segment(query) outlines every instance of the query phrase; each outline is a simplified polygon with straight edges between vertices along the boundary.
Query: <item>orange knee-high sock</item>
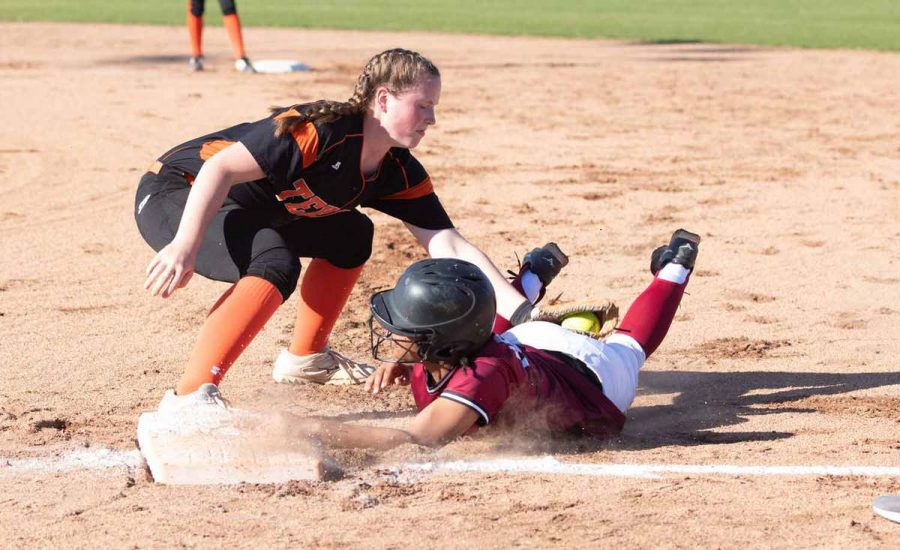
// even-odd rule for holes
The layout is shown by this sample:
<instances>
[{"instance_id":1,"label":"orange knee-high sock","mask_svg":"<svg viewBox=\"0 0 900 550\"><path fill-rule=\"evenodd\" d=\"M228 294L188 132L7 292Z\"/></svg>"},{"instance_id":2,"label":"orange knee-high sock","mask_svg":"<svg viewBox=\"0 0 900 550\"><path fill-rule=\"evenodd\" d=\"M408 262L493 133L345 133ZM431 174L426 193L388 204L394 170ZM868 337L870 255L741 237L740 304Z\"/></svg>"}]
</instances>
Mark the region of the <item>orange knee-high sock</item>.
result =
<instances>
[{"instance_id":1,"label":"orange knee-high sock","mask_svg":"<svg viewBox=\"0 0 900 550\"><path fill-rule=\"evenodd\" d=\"M190 2L188 2L187 20L187 24L191 45L192 56L197 57L202 56L202 37L203 21L202 17L193 15L190 10Z\"/></svg>"},{"instance_id":2,"label":"orange knee-high sock","mask_svg":"<svg viewBox=\"0 0 900 550\"><path fill-rule=\"evenodd\" d=\"M301 282L299 304L294 331L289 351L296 355L306 355L322 351L325 347L332 329L347 301L356 282L361 274L363 266L347 269L337 267L323 259L312 259Z\"/></svg>"},{"instance_id":3,"label":"orange knee-high sock","mask_svg":"<svg viewBox=\"0 0 900 550\"><path fill-rule=\"evenodd\" d=\"M235 58L238 59L245 57L245 52L242 37L241 26L239 16L235 14L223 16L223 23L226 29L230 39Z\"/></svg>"},{"instance_id":4,"label":"orange knee-high sock","mask_svg":"<svg viewBox=\"0 0 900 550\"><path fill-rule=\"evenodd\" d=\"M261 329L283 301L281 293L273 284L259 277L248 276L241 279L227 291L223 295L213 307L203 325L185 371L176 388L176 394L182 395L192 392L205 383L219 384L228 369Z\"/></svg>"}]
</instances>

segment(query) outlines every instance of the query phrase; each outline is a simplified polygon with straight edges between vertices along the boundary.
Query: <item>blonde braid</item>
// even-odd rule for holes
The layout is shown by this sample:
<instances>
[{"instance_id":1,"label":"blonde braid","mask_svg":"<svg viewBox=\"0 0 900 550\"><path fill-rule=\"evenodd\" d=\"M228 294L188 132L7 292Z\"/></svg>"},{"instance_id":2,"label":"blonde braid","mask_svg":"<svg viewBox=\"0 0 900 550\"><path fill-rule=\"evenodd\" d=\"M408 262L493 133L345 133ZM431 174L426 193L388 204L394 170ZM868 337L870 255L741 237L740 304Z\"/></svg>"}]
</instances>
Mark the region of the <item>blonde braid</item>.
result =
<instances>
[{"instance_id":1,"label":"blonde braid","mask_svg":"<svg viewBox=\"0 0 900 550\"><path fill-rule=\"evenodd\" d=\"M438 69L433 63L419 53L404 49L396 48L379 53L370 59L357 79L353 94L347 101L320 100L297 108L287 109L280 107L272 107L272 113L277 112L275 136L280 137L291 132L300 125L309 122L323 121L328 122L344 116L364 113L368 108L378 87L385 86L391 94L396 95L416 86L425 77L440 77Z\"/></svg>"}]
</instances>

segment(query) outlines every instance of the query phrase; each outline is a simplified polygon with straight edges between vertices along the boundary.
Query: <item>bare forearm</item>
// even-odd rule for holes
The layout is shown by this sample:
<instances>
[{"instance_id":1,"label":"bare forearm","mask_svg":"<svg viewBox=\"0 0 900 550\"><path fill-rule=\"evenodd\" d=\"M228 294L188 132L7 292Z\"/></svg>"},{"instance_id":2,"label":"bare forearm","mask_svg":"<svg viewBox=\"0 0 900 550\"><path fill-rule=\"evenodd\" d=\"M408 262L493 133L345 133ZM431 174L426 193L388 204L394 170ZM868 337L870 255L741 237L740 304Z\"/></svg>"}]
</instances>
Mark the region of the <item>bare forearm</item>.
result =
<instances>
[{"instance_id":1,"label":"bare forearm","mask_svg":"<svg viewBox=\"0 0 900 550\"><path fill-rule=\"evenodd\" d=\"M329 448L365 448L379 450L387 450L406 443L414 442L412 435L402 430L370 426L361 426L328 420L319 420L312 434Z\"/></svg>"},{"instance_id":2,"label":"bare forearm","mask_svg":"<svg viewBox=\"0 0 900 550\"><path fill-rule=\"evenodd\" d=\"M332 420L296 416L289 413L281 413L277 419L286 427L285 434L290 437L311 438L320 442L327 448L365 448L379 450L386 450L408 443L430 446L439 446L464 434L476 424L477 413L467 406L448 399L437 399L417 414L408 430L348 424Z\"/></svg>"},{"instance_id":3,"label":"bare forearm","mask_svg":"<svg viewBox=\"0 0 900 550\"><path fill-rule=\"evenodd\" d=\"M189 194L183 214L174 240L189 244L194 248L198 245L210 222L223 203L231 186L230 176L214 162L207 162L201 169Z\"/></svg>"}]
</instances>

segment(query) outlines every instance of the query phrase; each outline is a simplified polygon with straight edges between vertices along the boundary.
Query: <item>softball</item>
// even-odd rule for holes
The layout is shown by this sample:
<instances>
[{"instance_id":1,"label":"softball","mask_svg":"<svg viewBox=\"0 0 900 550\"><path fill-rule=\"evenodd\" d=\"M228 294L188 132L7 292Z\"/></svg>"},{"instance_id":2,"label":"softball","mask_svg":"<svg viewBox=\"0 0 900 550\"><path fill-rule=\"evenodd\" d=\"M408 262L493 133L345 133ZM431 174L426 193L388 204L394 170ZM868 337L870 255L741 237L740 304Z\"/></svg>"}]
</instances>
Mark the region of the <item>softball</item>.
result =
<instances>
[{"instance_id":1,"label":"softball","mask_svg":"<svg viewBox=\"0 0 900 550\"><path fill-rule=\"evenodd\" d=\"M584 332L599 332L601 325L598 318L593 312L580 312L571 314L562 318L560 325L569 330Z\"/></svg>"}]
</instances>

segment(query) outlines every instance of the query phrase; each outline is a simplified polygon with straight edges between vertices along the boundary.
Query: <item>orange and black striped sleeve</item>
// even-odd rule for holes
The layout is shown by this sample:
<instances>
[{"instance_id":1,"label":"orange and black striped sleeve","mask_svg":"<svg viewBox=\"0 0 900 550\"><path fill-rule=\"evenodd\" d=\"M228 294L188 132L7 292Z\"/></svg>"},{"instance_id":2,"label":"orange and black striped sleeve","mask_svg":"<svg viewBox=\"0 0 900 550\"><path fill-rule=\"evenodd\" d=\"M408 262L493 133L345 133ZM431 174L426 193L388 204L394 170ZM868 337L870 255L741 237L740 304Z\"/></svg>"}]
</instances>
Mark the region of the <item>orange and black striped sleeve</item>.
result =
<instances>
[{"instance_id":1,"label":"orange and black striped sleeve","mask_svg":"<svg viewBox=\"0 0 900 550\"><path fill-rule=\"evenodd\" d=\"M289 134L275 137L275 122L279 114L256 122L240 139L245 146L271 181L278 186L289 186L298 173L310 166L317 159L320 148L318 131L314 123L304 123L300 125Z\"/></svg>"},{"instance_id":2,"label":"orange and black striped sleeve","mask_svg":"<svg viewBox=\"0 0 900 550\"><path fill-rule=\"evenodd\" d=\"M381 186L386 192L362 205L373 208L400 220L425 229L436 230L453 228L453 223L436 194L430 177L420 163L406 149L397 153L390 153L385 160L388 166L383 166L385 180Z\"/></svg>"}]
</instances>

